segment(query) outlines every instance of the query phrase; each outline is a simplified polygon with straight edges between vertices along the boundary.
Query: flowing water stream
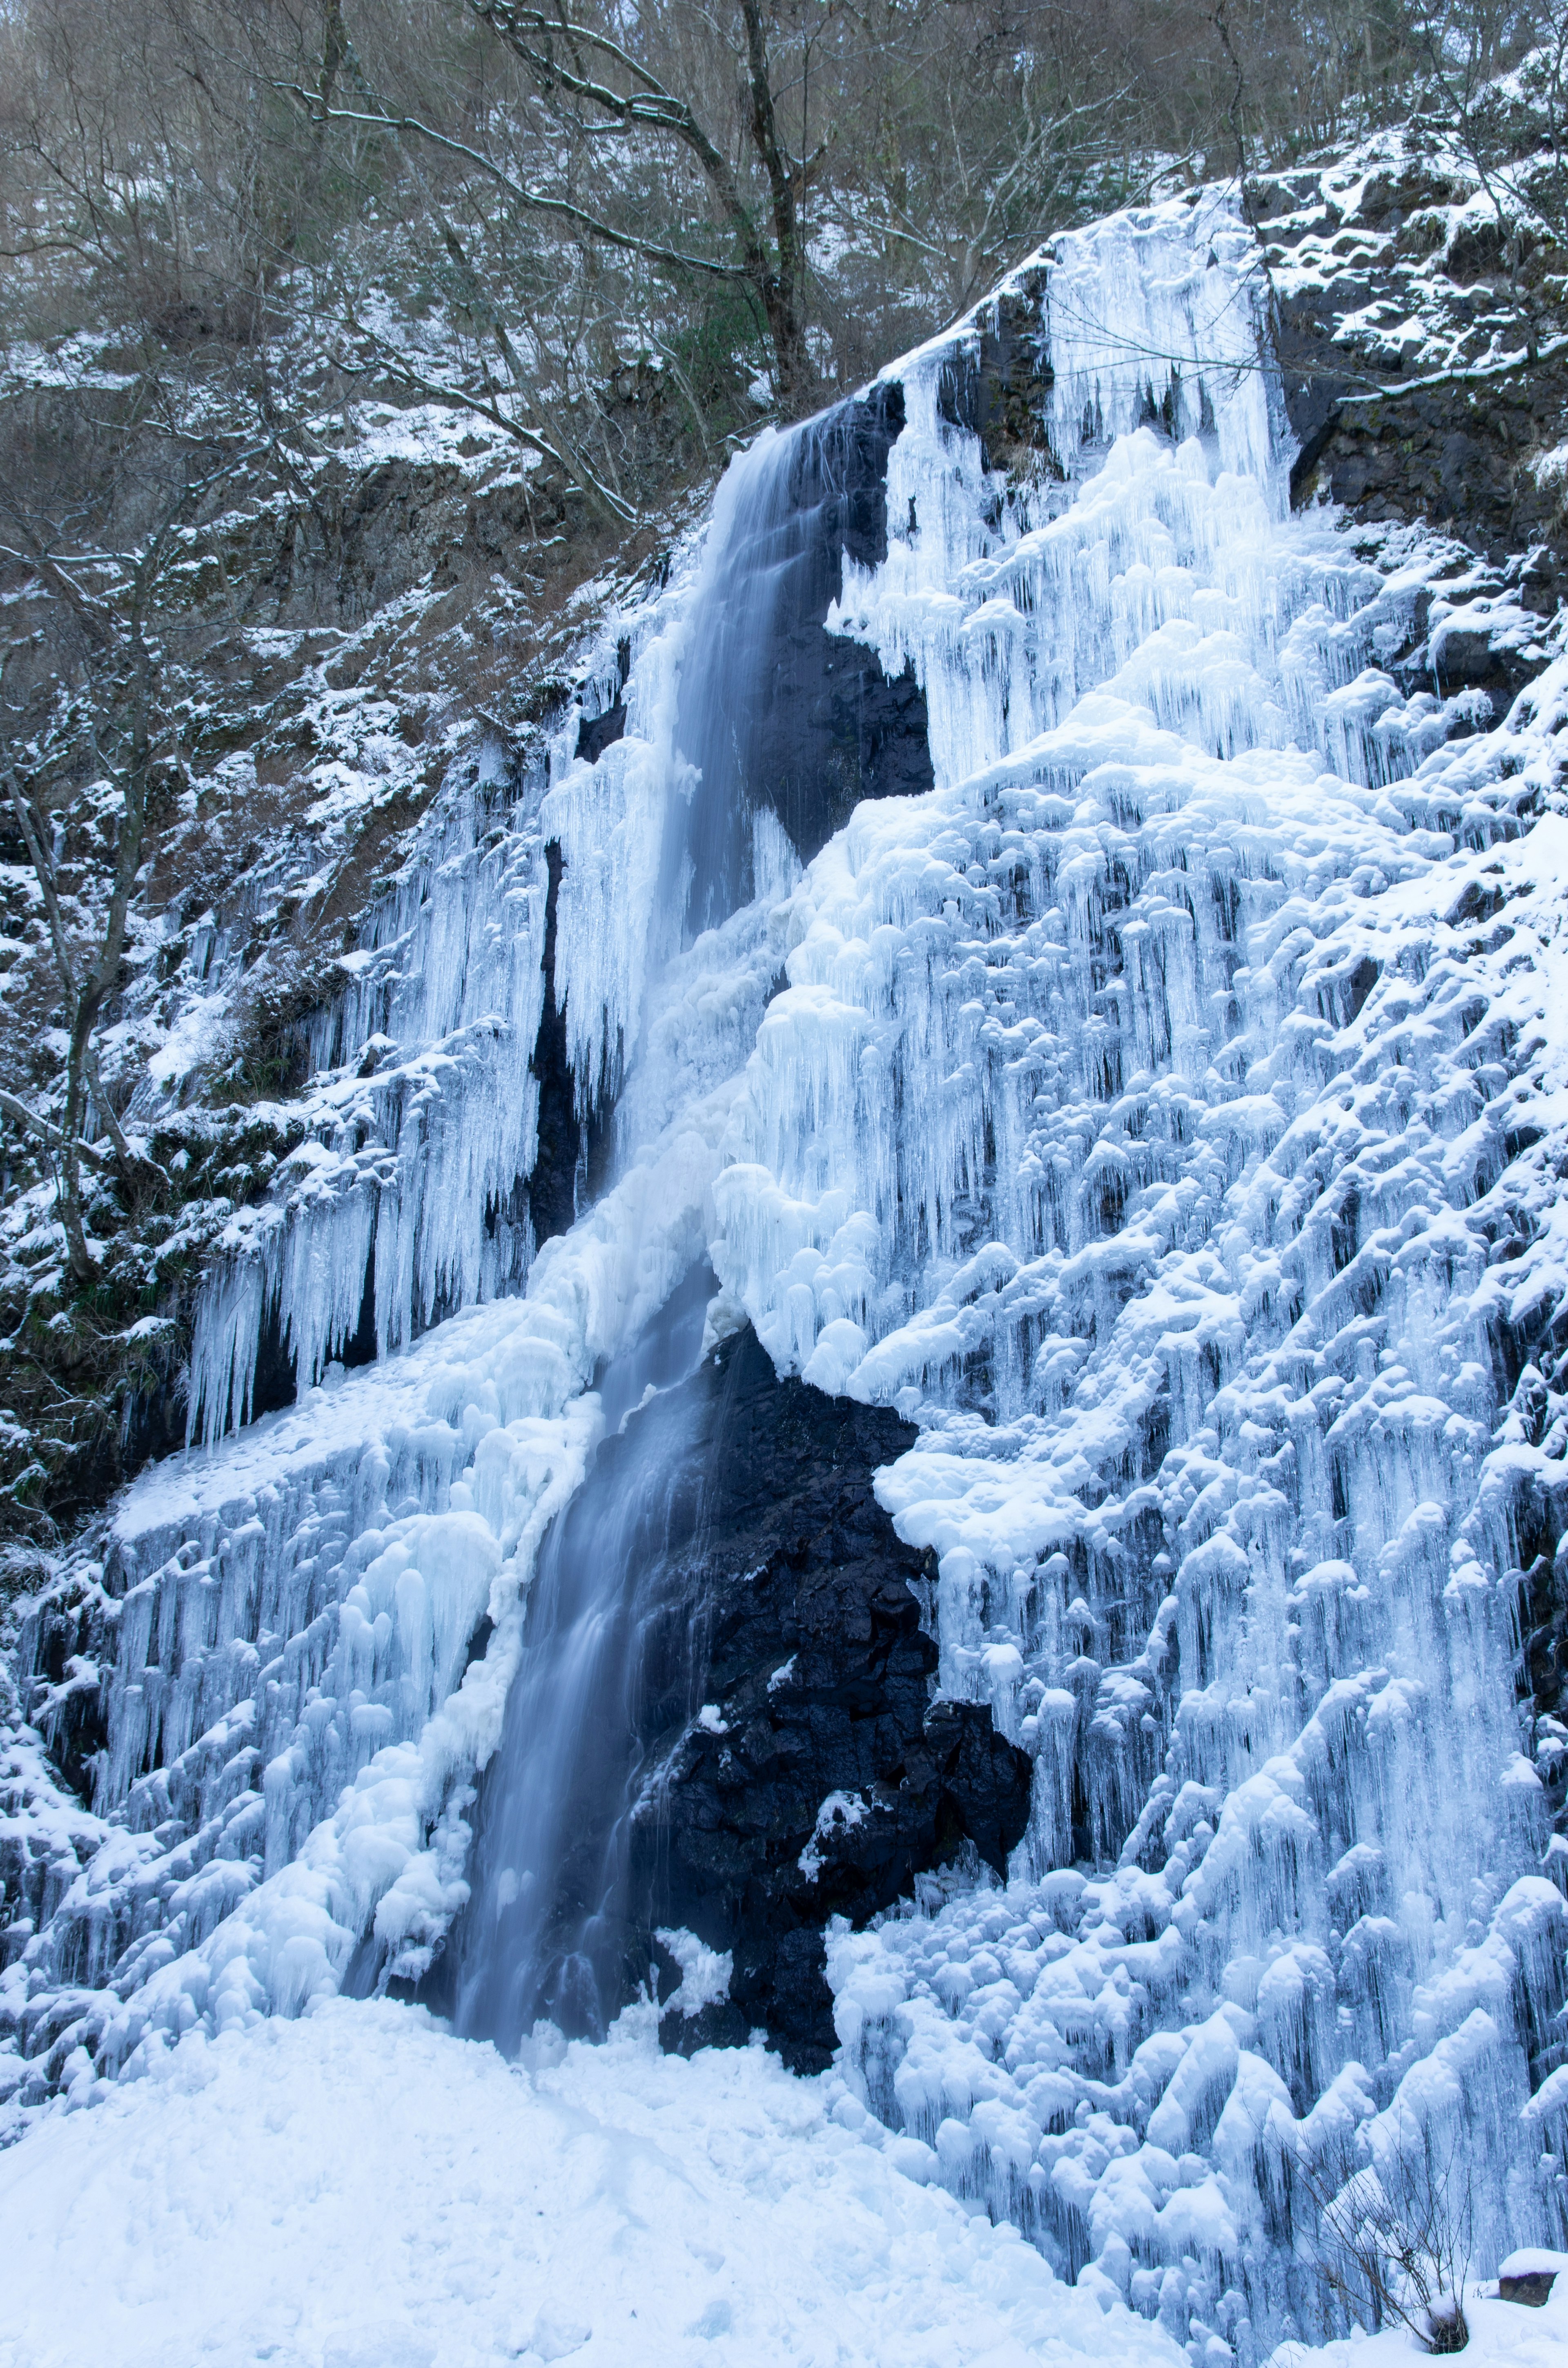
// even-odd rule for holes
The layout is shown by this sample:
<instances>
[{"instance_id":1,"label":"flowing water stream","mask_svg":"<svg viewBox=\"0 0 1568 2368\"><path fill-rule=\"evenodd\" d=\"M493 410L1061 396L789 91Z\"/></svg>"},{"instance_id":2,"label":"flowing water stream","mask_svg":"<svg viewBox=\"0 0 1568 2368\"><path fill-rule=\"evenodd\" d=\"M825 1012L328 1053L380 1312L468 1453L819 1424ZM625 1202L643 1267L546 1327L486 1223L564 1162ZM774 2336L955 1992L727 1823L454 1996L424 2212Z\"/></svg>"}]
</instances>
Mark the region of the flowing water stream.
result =
<instances>
[{"instance_id":1,"label":"flowing water stream","mask_svg":"<svg viewBox=\"0 0 1568 2368\"><path fill-rule=\"evenodd\" d=\"M520 1668L509 1691L501 1748L486 1774L474 1852L474 1890L442 1973L459 2030L515 2047L541 2016L572 2036L601 2034L646 1966L628 1965L627 1860L631 1810L648 1773L637 1757L653 1696L687 1694L700 1677L701 1565L699 1504L705 1476L683 1427L688 1399L666 1394L695 1368L714 1279L704 1259L598 1384L608 1439L542 1548L529 1600ZM666 919L684 910L687 941L744 905L785 888L799 861L775 806L786 797L789 655L819 626L840 579L851 501L853 404L785 434L767 429L730 468L720 489L686 637L671 733L679 792L670 801L665 860ZM696 1711L696 1702L676 1701L656 1731Z\"/></svg>"},{"instance_id":2,"label":"flowing water stream","mask_svg":"<svg viewBox=\"0 0 1568 2368\"><path fill-rule=\"evenodd\" d=\"M704 1264L677 1291L632 1349L609 1368L599 1386L608 1434L574 1501L553 1525L540 1555L528 1604L521 1665L508 1695L501 1747L486 1775L473 1850L473 1896L451 1941L450 1987L456 2028L514 2050L542 2017L570 2036L599 2037L647 1967L628 1964L628 1861L631 1812L651 1771L640 1762L640 1736L678 1725L698 1709L692 1688L701 1680L701 1470L689 1454L688 1395L674 1388L696 1368L713 1279Z\"/></svg>"}]
</instances>

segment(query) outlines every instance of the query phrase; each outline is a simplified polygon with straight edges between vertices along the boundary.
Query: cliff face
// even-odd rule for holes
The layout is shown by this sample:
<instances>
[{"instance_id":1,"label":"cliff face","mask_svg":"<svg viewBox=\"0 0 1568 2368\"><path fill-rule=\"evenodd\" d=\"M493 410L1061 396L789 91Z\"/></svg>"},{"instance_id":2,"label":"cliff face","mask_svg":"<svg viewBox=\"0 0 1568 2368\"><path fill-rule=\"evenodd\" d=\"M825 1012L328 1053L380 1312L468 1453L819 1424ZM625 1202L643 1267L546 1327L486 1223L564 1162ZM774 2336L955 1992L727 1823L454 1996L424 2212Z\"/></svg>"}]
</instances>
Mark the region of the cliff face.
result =
<instances>
[{"instance_id":1,"label":"cliff face","mask_svg":"<svg viewBox=\"0 0 1568 2368\"><path fill-rule=\"evenodd\" d=\"M1560 456L1568 386L1560 284L1547 246L1528 235L1517 258L1471 177L1415 135L1382 141L1345 169L1262 182L1252 195L1261 245L1276 288L1283 393L1299 448L1290 480L1294 502L1329 498L1360 524L1399 523L1449 534L1517 586L1527 608L1549 618L1562 590L1565 527ZM1493 688L1516 689L1528 668L1499 673Z\"/></svg>"},{"instance_id":2,"label":"cliff face","mask_svg":"<svg viewBox=\"0 0 1568 2368\"><path fill-rule=\"evenodd\" d=\"M655 1966L671 2044L768 2032L794 2065L840 2069L923 2168L1186 2341L1252 2360L1316 2314L1290 2169L1460 2143L1476 2167L1483 2252L1557 2231L1564 1949L1560 1542L1568 1498L1559 1252L1562 675L1553 541L1517 548L1553 479L1551 382L1507 359L1517 290L1484 279L1471 196L1387 149L1255 193L1267 245L1212 192L1064 237L967 325L823 421L746 452L667 570L612 594L571 678L524 731L460 727L401 872L295 1020L303 1081L272 1104L290 1148L215 1227L191 1338L191 1388L212 1452L147 1473L31 1610L17 1656L30 1715L94 1799L71 1812L21 1741L6 1998L21 2110L134 2066L194 2021L218 2030L345 1987L421 1994L517 2043L537 2013L595 2029ZM1412 445L1404 491L1353 456ZM690 1316L690 1356L627 1380ZM267 1361L281 1406L245 1427Z\"/></svg>"},{"instance_id":3,"label":"cliff face","mask_svg":"<svg viewBox=\"0 0 1568 2368\"><path fill-rule=\"evenodd\" d=\"M77 1287L51 1227L53 1180L27 1131L8 1126L5 1155L12 1199L0 1238L0 1399L13 1417L0 1439L0 1537L43 1549L71 1536L143 1460L180 1445L187 1424L182 1381L200 1270L227 1224L264 1195L311 1128L302 1090L315 1064L312 1024L331 1014L360 953L412 878L496 829L541 761L544 728L570 703L586 628L626 583L653 575L710 477L676 441L648 484L653 524L630 537L609 530L574 491L497 431L421 405L401 412L325 387L309 426L310 460L292 463L275 445L181 511L161 587L155 648L160 720L143 867L132 898L122 986L98 1051L103 1085L139 1153L127 1176L91 1171L88 1217L101 1268L91 1292ZM7 383L0 408L0 448L18 497L93 521L106 547L136 547L156 522L163 440L134 425L134 389L108 355L75 385ZM115 837L107 785L80 757L80 699L51 689L61 630L48 590L12 564L14 639L6 686L61 787L54 844L61 889L86 936L107 906ZM63 1069L56 982L30 865L9 803L0 813L0 916L6 949L0 1085L45 1114L57 1110ZM293 1344L272 1340L257 1410L292 1401ZM658 411L646 385L627 388L627 405Z\"/></svg>"},{"instance_id":4,"label":"cliff face","mask_svg":"<svg viewBox=\"0 0 1568 2368\"><path fill-rule=\"evenodd\" d=\"M700 1379L718 1416L697 1455L710 1478L702 1509L701 1546L706 1671L700 1692L718 1718L674 1724L660 1739L657 1774L639 1799L631 1894L648 1899L647 1928L681 1927L734 1959L727 2003L664 2021L666 2044L741 2044L760 2024L795 2069L823 2069L836 2045L824 1963L823 1927L836 1915L857 1926L915 1890L915 1877L972 1853L999 1873L1028 1826L1031 1770L1026 1754L997 1732L983 1705L931 1699L938 1652L920 1611L933 1598L933 1561L901 1543L872 1490L875 1472L911 1443L911 1429L883 1409L855 1406L778 1376L750 1332L731 1343Z\"/></svg>"},{"instance_id":5,"label":"cliff face","mask_svg":"<svg viewBox=\"0 0 1568 2368\"><path fill-rule=\"evenodd\" d=\"M97 1309L79 1308L40 1228L46 1181L17 1209L0 1273L11 1342L0 1356L14 1426L0 1441L0 1525L42 1542L71 1532L142 1460L179 1441L196 1281L213 1245L313 1130L300 1093L326 1013L398 881L413 879L436 840L478 846L528 794L585 647L585 620L657 576L709 483L664 417L670 399L644 372L619 398L651 450L669 447L660 523L620 546L574 490L529 465L489 427L415 412L323 413L321 458L307 480L262 472L194 532L173 655L185 690L179 758L163 797L131 984L104 1053L104 1079L152 1159L123 1204L103 1203L106 1269ZM1329 498L1381 545L1391 526L1452 536L1467 614L1428 620L1423 591L1391 664L1408 689L1478 689L1500 708L1540 666L1567 536L1561 451L1568 364L1548 246L1508 249L1463 163L1417 135L1388 135L1350 158L1252 185L1260 283L1273 310L1298 507ZM843 554L870 567L886 549L882 475L903 415L896 382L846 413L843 431L802 457L788 497L804 529L790 561L769 674L750 702L754 768L795 850L808 860L866 795L920 793L932 780L925 694L907 666L889 671L857 641L824 630ZM977 433L999 500L1032 469L1061 470L1047 421L1052 374L1041 268L1021 274L946 368L941 416ZM116 399L53 387L11 400L6 426L13 466L80 496L88 482L82 407ZM46 1100L53 1057L24 962L14 971L5 1084ZM559 1230L585 1145L547 1082L551 1149L531 1181L535 1237ZM597 757L625 729L619 666L581 690L583 751ZM714 825L705 894L733 900L752 860ZM258 1407L287 1403L299 1383L293 1345L271 1339ZM547 1009L535 1065L542 1081L561 1068ZM17 904L15 943L32 931Z\"/></svg>"}]
</instances>

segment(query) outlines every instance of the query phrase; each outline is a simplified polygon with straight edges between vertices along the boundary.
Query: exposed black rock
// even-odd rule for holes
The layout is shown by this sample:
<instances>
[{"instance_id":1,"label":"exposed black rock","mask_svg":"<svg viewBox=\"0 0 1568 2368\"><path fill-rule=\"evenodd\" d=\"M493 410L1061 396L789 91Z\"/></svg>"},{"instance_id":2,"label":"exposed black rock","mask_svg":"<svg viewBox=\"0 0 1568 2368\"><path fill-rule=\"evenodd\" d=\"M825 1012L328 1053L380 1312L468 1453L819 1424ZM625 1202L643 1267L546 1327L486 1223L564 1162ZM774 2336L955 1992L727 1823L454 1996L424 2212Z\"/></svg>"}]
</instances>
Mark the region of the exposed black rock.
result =
<instances>
[{"instance_id":1,"label":"exposed black rock","mask_svg":"<svg viewBox=\"0 0 1568 2368\"><path fill-rule=\"evenodd\" d=\"M618 695L612 703L597 716L584 718L580 721L576 750L577 757L596 764L606 749L625 735L626 708L622 695L631 672L631 640L623 638L618 644Z\"/></svg>"},{"instance_id":2,"label":"exposed black rock","mask_svg":"<svg viewBox=\"0 0 1568 2368\"><path fill-rule=\"evenodd\" d=\"M565 1016L553 993L559 891L563 868L560 844L551 841L546 848L548 886L543 969L546 993L530 1066L539 1088L536 1158L527 1184L528 1210L537 1244L569 1229L575 1219L581 1194L598 1181L609 1133L606 1115L596 1111L585 1121L578 1110L574 1076L568 1060Z\"/></svg>"},{"instance_id":3,"label":"exposed black rock","mask_svg":"<svg viewBox=\"0 0 1568 2368\"><path fill-rule=\"evenodd\" d=\"M521 2002L522 2032L539 2010L572 2023L586 1954L593 1956L596 1996L581 2027L598 2028L657 1971L660 1996L668 1998L677 1969L654 1937L660 1927L683 1927L734 1961L729 2000L691 2017L671 2010L662 2023L668 2047L741 2043L759 2025L794 2068L821 2069L835 2049L823 1925L840 1913L857 1924L912 1890L915 1875L972 1850L1000 1869L1028 1818L1031 1765L979 1705L929 1700L937 1652L920 1623L926 1559L901 1543L873 1494L872 1474L915 1436L898 1417L784 1380L748 1329L608 1438L565 1523L561 1550L602 1552L630 1524L625 1603L600 1611L630 1642L608 1656L609 1694L595 1706L594 1782L574 1794L573 1826L550 1902L540 2005ZM471 1904L418 1993L426 2003L509 2046L519 2034L509 1965L494 1962L497 1905L519 1896L506 1876L506 1742L479 1786Z\"/></svg>"},{"instance_id":4,"label":"exposed black rock","mask_svg":"<svg viewBox=\"0 0 1568 2368\"><path fill-rule=\"evenodd\" d=\"M1568 1840L1568 1487L1553 1486L1544 1473L1536 1474L1522 1499L1517 1535L1519 1565L1512 1574L1515 1620L1520 1645L1517 1674L1521 1710L1528 1720L1529 1753L1544 1791L1544 1804L1554 1836ZM1517 1373L1511 1406L1536 1445L1551 1419L1546 1376L1560 1392L1568 1364L1562 1347L1563 1310L1558 1306L1545 1321L1538 1320L1528 1340L1500 1331L1492 1346L1504 1377ZM1542 2065L1540 2077L1556 2066L1556 2048L1551 2062Z\"/></svg>"},{"instance_id":5,"label":"exposed black rock","mask_svg":"<svg viewBox=\"0 0 1568 2368\"><path fill-rule=\"evenodd\" d=\"M1028 275L988 307L983 317L976 347L958 350L943 367L938 387L938 409L943 419L979 436L986 468L994 472L1011 471L1028 455L1044 453L1060 472L1060 464L1051 453L1045 424L1046 401L1053 383L1043 316L1045 273Z\"/></svg>"},{"instance_id":6,"label":"exposed black rock","mask_svg":"<svg viewBox=\"0 0 1568 2368\"><path fill-rule=\"evenodd\" d=\"M1538 358L1514 368L1414 372L1373 348L1353 350L1339 336L1345 319L1389 298L1401 267L1443 234L1431 210L1464 199L1469 190L1426 154L1373 175L1357 195L1356 228L1392 237L1384 259L1347 260L1331 282L1284 293L1275 304L1275 339L1287 415L1299 444L1290 486L1297 507L1324 492L1359 520L1426 525L1447 532L1494 563L1532 552L1517 586L1524 603L1550 614L1568 578L1568 531L1560 486L1532 464L1560 441L1568 407L1568 359L1549 338ZM1456 290L1490 280L1489 300L1506 313L1514 302L1496 223L1460 224L1448 240L1441 270ZM1316 228L1337 228L1342 218L1310 172L1264 178L1249 187L1250 206L1268 254L1280 256L1274 222L1305 205L1317 208ZM1472 682L1511 690L1518 684L1479 654L1470 672L1450 662L1449 689ZM1538 305L1543 293L1539 256L1528 272Z\"/></svg>"},{"instance_id":7,"label":"exposed black rock","mask_svg":"<svg viewBox=\"0 0 1568 2368\"><path fill-rule=\"evenodd\" d=\"M648 1964L655 1927L683 1926L734 1959L729 2003L695 2017L665 2016L665 2044L680 2047L740 2039L759 2024L795 2069L822 2069L835 2047L822 1926L834 1914L858 1924L910 1890L916 1873L950 1860L967 1839L996 1868L1023 1834L1029 1808L1030 1761L994 1729L988 1708L928 1699L937 1652L922 1627L915 1587L928 1577L925 1558L901 1542L873 1494L872 1474L911 1444L915 1432L891 1412L831 1398L797 1380L781 1381L750 1331L729 1342L692 1384L706 1399L692 1453L705 1462L702 1548L707 1656L695 1694L719 1716L644 1736L649 1771L634 1818L630 1891L639 1928L628 1955L631 1970ZM833 1793L846 1795L855 1822L818 1816Z\"/></svg>"},{"instance_id":8,"label":"exposed black rock","mask_svg":"<svg viewBox=\"0 0 1568 2368\"><path fill-rule=\"evenodd\" d=\"M272 1300L265 1311L259 1335L249 1404L251 1420L295 1405L298 1395L297 1357L283 1335L278 1304Z\"/></svg>"},{"instance_id":9,"label":"exposed black rock","mask_svg":"<svg viewBox=\"0 0 1568 2368\"><path fill-rule=\"evenodd\" d=\"M626 710L623 700L619 699L595 718L584 718L579 726L576 755L595 764L606 749L625 735Z\"/></svg>"},{"instance_id":10,"label":"exposed black rock","mask_svg":"<svg viewBox=\"0 0 1568 2368\"><path fill-rule=\"evenodd\" d=\"M1544 2307L1551 2295L1558 2272L1554 2270L1535 2270L1502 2276L1499 2281L1498 2294L1500 2300L1532 2307Z\"/></svg>"},{"instance_id":11,"label":"exposed black rock","mask_svg":"<svg viewBox=\"0 0 1568 2368\"><path fill-rule=\"evenodd\" d=\"M379 1352L376 1316L376 1259L375 1246L373 1238L367 1262L360 1304L354 1332L343 1344L339 1351L339 1360L346 1369L352 1370L376 1361Z\"/></svg>"},{"instance_id":12,"label":"exposed black rock","mask_svg":"<svg viewBox=\"0 0 1568 2368\"><path fill-rule=\"evenodd\" d=\"M1291 496L1299 505L1324 490L1358 518L1427 524L1447 531L1494 561L1536 547L1537 558L1520 584L1526 604L1550 610L1568 576L1568 545L1560 491L1531 466L1541 451L1559 441L1568 408L1568 357L1561 356L1515 370L1458 377L1446 382L1357 388L1326 359L1314 370L1311 356L1327 343L1292 322L1294 308L1286 307L1280 333L1281 356L1297 360L1286 380L1288 407L1302 448L1292 472Z\"/></svg>"},{"instance_id":13,"label":"exposed black rock","mask_svg":"<svg viewBox=\"0 0 1568 2368\"><path fill-rule=\"evenodd\" d=\"M1345 401L1358 392L1362 381L1331 343L1333 322L1321 317L1323 308L1316 301L1286 299L1276 307L1275 340L1286 411L1299 446L1290 474L1290 501L1298 507L1315 497L1320 484L1319 466L1341 422Z\"/></svg>"}]
</instances>

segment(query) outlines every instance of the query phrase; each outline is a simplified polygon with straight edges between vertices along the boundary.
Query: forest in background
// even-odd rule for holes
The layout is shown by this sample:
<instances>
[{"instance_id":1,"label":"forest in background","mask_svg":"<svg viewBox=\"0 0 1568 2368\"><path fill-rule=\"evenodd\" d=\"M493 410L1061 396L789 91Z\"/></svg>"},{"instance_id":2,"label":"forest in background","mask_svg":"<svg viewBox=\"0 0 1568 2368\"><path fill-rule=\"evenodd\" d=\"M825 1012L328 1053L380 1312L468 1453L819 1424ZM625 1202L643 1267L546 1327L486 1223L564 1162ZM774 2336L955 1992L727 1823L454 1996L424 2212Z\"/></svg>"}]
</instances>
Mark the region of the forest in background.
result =
<instances>
[{"instance_id":1,"label":"forest in background","mask_svg":"<svg viewBox=\"0 0 1568 2368\"><path fill-rule=\"evenodd\" d=\"M85 0L17 0L0 26L0 228L6 344L112 336L159 376L248 379L257 416L286 422L320 370L496 410L619 508L637 499L641 456L609 391L629 369L668 371L700 447L736 427L736 395L761 377L770 406L799 415L952 319L1051 232L1152 193L1295 157L1403 114L1440 77L1477 85L1515 58L1561 42L1551 0L1436 11L1416 0L669 0L568 11L490 0L135 0L106 11ZM392 320L427 324L424 351L384 334Z\"/></svg>"}]
</instances>

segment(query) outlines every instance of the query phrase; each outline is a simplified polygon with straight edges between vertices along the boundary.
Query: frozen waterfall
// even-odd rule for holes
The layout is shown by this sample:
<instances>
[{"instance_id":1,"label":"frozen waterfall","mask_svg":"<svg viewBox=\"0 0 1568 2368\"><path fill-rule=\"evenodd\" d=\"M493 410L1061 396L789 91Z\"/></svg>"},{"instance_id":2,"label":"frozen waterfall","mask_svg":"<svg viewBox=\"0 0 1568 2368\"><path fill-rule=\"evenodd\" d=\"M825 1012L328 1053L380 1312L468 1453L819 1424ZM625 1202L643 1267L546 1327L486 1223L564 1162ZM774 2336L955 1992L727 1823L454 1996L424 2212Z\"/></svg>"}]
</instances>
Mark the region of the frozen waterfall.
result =
<instances>
[{"instance_id":1,"label":"frozen waterfall","mask_svg":"<svg viewBox=\"0 0 1568 2368\"><path fill-rule=\"evenodd\" d=\"M628 1649L605 1604L633 1605L636 1572L593 1494L596 1445L620 1415L596 1385L706 1259L710 1341L750 1323L779 1372L907 1416L920 1437L877 1483L903 1539L932 1553L942 1691L982 1703L1035 1760L1033 1819L1005 1881L946 1886L827 1945L845 2069L915 2170L1017 2224L1064 2272L1158 2320L1210 2368L1324 2319L1310 2246L1313 2180L1465 2148L1478 2263L1568 2234L1567 1846L1549 1811L1568 1735L1523 1699L1518 1627L1568 1520L1568 1397L1559 1386L1568 1071L1557 735L1568 722L1568 660L1550 663L1505 718L1422 670L1429 637L1492 599L1451 547L1410 535L1354 548L1327 512L1289 514L1287 440L1245 228L1209 196L1067 235L1002 294L1039 348L1037 448L1008 472L986 467L977 402L995 308L892 369L860 405L742 456L664 590L611 620L543 762L504 807L472 772L453 781L451 842L377 921L320 1046L319 1124L265 1210L239 1221L199 1332L192 1406L238 1417L268 1296L300 1351L300 1405L136 1484L73 1615L101 1657L109 1742L96 1773L97 1855L62 1867L10 1971L27 2053L69 2084L132 2070L181 2029L295 2010L370 1964L382 1983L419 1979L460 1913L507 1940L515 1984L462 2010L488 2029L522 2028L592 1940L561 1927L559 1872L585 1763L562 1669ZM814 830L774 720L811 619L801 585L830 552L828 638L923 718L919 783L858 745L859 802ZM613 1112L605 1188L568 1230L541 1244L514 1191L535 1157L534 1047L547 996L561 1015L578 1117ZM372 1238L380 1362L346 1376L327 1367L357 1320ZM588 1921L613 1886L614 1800L596 1806ZM519 1823L471 1862L476 1783ZM579 732L619 691L625 731L590 761ZM552 976L542 974L551 848L560 850Z\"/></svg>"}]
</instances>

